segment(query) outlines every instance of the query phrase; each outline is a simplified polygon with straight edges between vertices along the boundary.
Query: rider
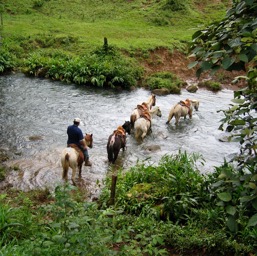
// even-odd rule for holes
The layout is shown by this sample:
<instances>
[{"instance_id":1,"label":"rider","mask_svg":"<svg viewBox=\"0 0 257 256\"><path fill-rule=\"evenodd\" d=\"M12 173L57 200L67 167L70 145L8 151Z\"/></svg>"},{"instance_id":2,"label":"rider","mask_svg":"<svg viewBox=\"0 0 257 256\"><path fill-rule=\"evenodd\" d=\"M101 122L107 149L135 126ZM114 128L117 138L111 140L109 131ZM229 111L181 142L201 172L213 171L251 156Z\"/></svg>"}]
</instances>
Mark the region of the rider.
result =
<instances>
[{"instance_id":1,"label":"rider","mask_svg":"<svg viewBox=\"0 0 257 256\"><path fill-rule=\"evenodd\" d=\"M80 119L79 118L75 118L73 122L73 125L68 126L67 131L68 136L68 140L67 142L68 146L71 144L76 144L82 151L84 155L85 165L86 166L91 166L92 164L89 160L89 156L87 146L85 142L83 134L80 128L78 127L80 123Z\"/></svg>"}]
</instances>

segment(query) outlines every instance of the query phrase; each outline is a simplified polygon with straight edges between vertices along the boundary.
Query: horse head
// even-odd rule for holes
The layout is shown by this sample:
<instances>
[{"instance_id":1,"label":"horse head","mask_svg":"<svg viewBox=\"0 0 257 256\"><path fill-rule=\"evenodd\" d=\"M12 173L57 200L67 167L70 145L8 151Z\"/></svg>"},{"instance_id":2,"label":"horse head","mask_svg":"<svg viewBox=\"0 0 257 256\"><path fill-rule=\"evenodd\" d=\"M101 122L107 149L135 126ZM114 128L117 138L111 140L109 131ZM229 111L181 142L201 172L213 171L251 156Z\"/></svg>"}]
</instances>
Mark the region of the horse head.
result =
<instances>
[{"instance_id":1,"label":"horse head","mask_svg":"<svg viewBox=\"0 0 257 256\"><path fill-rule=\"evenodd\" d=\"M156 116L160 117L162 116L162 113L159 106L155 106L149 111L152 116L154 115L158 115Z\"/></svg>"},{"instance_id":2,"label":"horse head","mask_svg":"<svg viewBox=\"0 0 257 256\"><path fill-rule=\"evenodd\" d=\"M84 138L87 146L91 148L93 147L93 134L87 134L87 132Z\"/></svg>"},{"instance_id":3,"label":"horse head","mask_svg":"<svg viewBox=\"0 0 257 256\"><path fill-rule=\"evenodd\" d=\"M126 132L130 135L131 131L131 123L129 121L125 121L125 122L122 126Z\"/></svg>"},{"instance_id":4,"label":"horse head","mask_svg":"<svg viewBox=\"0 0 257 256\"><path fill-rule=\"evenodd\" d=\"M195 99L191 100L190 100L192 105L197 112L199 108L199 101Z\"/></svg>"},{"instance_id":5,"label":"horse head","mask_svg":"<svg viewBox=\"0 0 257 256\"><path fill-rule=\"evenodd\" d=\"M162 113L159 107L157 107L157 111L156 115L159 117L163 116L162 115Z\"/></svg>"}]
</instances>

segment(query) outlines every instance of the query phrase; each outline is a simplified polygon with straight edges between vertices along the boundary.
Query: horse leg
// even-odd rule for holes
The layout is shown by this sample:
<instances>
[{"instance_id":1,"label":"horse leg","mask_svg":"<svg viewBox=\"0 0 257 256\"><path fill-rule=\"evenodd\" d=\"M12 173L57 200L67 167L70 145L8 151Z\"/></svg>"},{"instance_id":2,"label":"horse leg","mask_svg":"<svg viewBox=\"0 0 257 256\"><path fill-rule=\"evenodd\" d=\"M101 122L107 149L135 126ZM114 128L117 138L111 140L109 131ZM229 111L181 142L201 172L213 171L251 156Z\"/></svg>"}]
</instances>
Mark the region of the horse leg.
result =
<instances>
[{"instance_id":1,"label":"horse leg","mask_svg":"<svg viewBox=\"0 0 257 256\"><path fill-rule=\"evenodd\" d=\"M67 178L68 180L67 176L68 172L68 168L63 167L63 173L62 177L67 183Z\"/></svg>"},{"instance_id":2,"label":"horse leg","mask_svg":"<svg viewBox=\"0 0 257 256\"><path fill-rule=\"evenodd\" d=\"M79 178L83 177L82 176L81 174L82 172L82 165L80 165L78 166L79 172Z\"/></svg>"},{"instance_id":3,"label":"horse leg","mask_svg":"<svg viewBox=\"0 0 257 256\"><path fill-rule=\"evenodd\" d=\"M189 113L189 118L192 119L192 110L190 108L188 115Z\"/></svg>"},{"instance_id":4,"label":"horse leg","mask_svg":"<svg viewBox=\"0 0 257 256\"><path fill-rule=\"evenodd\" d=\"M69 154L66 154L64 158L63 160L62 158L62 162L63 172L62 177L67 183L68 178L67 175L68 177L69 163Z\"/></svg>"},{"instance_id":5,"label":"horse leg","mask_svg":"<svg viewBox=\"0 0 257 256\"><path fill-rule=\"evenodd\" d=\"M175 118L176 119L175 124L177 126L179 122L179 120L181 116L180 115L176 115Z\"/></svg>"},{"instance_id":6,"label":"horse leg","mask_svg":"<svg viewBox=\"0 0 257 256\"><path fill-rule=\"evenodd\" d=\"M75 178L76 176L76 167L73 167L72 170L72 178L71 179L74 186L76 186Z\"/></svg>"},{"instance_id":7,"label":"horse leg","mask_svg":"<svg viewBox=\"0 0 257 256\"><path fill-rule=\"evenodd\" d=\"M168 119L166 123L166 124L170 124L169 123L173 117L174 115L173 110L171 110L169 114Z\"/></svg>"}]
</instances>

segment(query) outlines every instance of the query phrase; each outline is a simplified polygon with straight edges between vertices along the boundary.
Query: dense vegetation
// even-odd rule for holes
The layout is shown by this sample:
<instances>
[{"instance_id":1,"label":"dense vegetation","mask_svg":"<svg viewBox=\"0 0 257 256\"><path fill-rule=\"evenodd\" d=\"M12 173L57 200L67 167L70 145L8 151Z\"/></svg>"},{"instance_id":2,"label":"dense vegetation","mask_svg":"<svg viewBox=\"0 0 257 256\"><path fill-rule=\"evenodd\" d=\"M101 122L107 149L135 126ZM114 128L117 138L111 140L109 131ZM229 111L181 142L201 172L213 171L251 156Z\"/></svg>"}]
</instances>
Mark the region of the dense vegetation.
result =
<instances>
[{"instance_id":1,"label":"dense vegetation","mask_svg":"<svg viewBox=\"0 0 257 256\"><path fill-rule=\"evenodd\" d=\"M6 255L167 255L174 253L189 255L253 255L257 250L257 209L256 106L256 22L257 4L253 0L235 1L224 19L194 33L191 49L197 60L191 66L198 66L198 75L207 70L228 69L246 69L247 74L244 78L249 82L247 88L235 93L234 105L228 110L224 111L225 116L222 127L226 126L227 132L232 132L232 138L239 139L242 146L239 154L234 160L235 166L225 162L212 173L203 176L196 167L205 161L199 156L181 152L177 155L164 156L157 167L141 163L127 171L121 170L117 173L117 182L115 202L110 201L111 176L106 178L105 185L98 202L84 202L83 197L78 189L69 186L57 187L53 195L46 191L36 191L28 193L10 190L0 195L0 236L1 254ZM25 73L85 84L90 83L99 86L121 86L124 81L131 84L139 79L142 71L133 68L137 59L130 59L140 52L140 59L153 47L172 45L175 41L181 49L185 49L185 41L189 40L188 34L172 42L164 40L164 45L151 39L154 34L157 39L161 36L149 31L147 43L134 38L133 50L124 43L117 46L108 45L106 40L102 46L96 46L85 52L86 41L76 38L71 32L76 26L89 24L99 29L99 24L108 26L115 21L119 21L116 29L120 28L122 20L128 14L126 26L135 17L142 4L147 11L144 15L140 12L137 29L148 24L159 26L157 30L166 35L172 24L179 26L184 23L184 32L188 25L190 13L191 25L199 18L193 8L197 2L186 1L173 1L150 1L149 6L147 2L136 1L130 2L116 1L117 11L115 18L110 15L110 1L101 1L102 5L96 9L100 12L89 16L89 10L72 6L69 16L64 12L58 16L59 21L75 20L69 35L58 41L56 37L38 33L38 28L31 29L30 35L7 34L15 31L17 24L8 32L2 31L4 38L1 58L2 72L17 67L22 67ZM51 12L51 7L60 1L43 0L13 4L10 0L0 11L21 17L19 30L26 23L28 17L42 17L40 21L32 20L41 30L57 23L55 14ZM159 78L167 79L167 74L160 73L149 77L157 87L166 80L160 82ZM45 26L40 25L46 15L49 21ZM77 51L74 47L81 40L83 41ZM99 1L89 1L95 8ZM7 19L15 23L15 18L10 15ZM184 19L176 22L173 15ZM123 15L119 8L124 8L127 12ZM43 49L37 49L38 44L44 45ZM128 5L133 6L128 13ZM114 63L119 63L119 70ZM39 11L45 15L39 16ZM52 49L61 46L58 50ZM93 35L90 40L95 40Z\"/></svg>"},{"instance_id":2,"label":"dense vegetation","mask_svg":"<svg viewBox=\"0 0 257 256\"><path fill-rule=\"evenodd\" d=\"M239 186L235 187L229 176L240 177L239 173L235 172L226 162L212 174L206 175L201 174L195 165L203 161L198 155L187 155L184 151L172 156L164 156L157 167L144 164L139 164L133 167L125 173L120 170L118 177L115 206L109 205L111 177L107 177L106 186L98 202L83 202L83 195L76 188L68 186L56 188L53 196L47 191L36 191L27 193L14 191L1 195L0 229L1 237L1 247L0 252L4 255L135 255L169 255L176 252L185 255L245 255L256 250L257 234L253 224L248 222L251 211L247 206L247 201L243 203L238 214L240 218L240 224L237 231L233 231L225 224L230 221L226 216L228 212L233 213L233 207L230 207L224 190L228 185L233 195L233 202L235 206L240 200L240 191L244 190L244 182Z\"/></svg>"}]
</instances>

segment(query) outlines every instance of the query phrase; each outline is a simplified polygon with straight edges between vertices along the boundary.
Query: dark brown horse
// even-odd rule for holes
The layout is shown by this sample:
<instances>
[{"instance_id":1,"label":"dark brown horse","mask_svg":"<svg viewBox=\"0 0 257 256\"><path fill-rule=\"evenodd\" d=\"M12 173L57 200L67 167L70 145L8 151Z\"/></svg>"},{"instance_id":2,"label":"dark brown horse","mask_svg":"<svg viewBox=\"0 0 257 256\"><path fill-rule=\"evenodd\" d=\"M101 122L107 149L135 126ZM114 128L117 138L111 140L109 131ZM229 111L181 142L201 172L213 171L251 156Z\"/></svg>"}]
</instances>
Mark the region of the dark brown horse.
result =
<instances>
[{"instance_id":1,"label":"dark brown horse","mask_svg":"<svg viewBox=\"0 0 257 256\"><path fill-rule=\"evenodd\" d=\"M126 145L126 133L130 134L131 130L131 123L128 121L126 121L122 126L118 126L118 128L109 136L107 146L107 150L108 158L109 162L114 164L118 156L120 149L122 148L124 152Z\"/></svg>"}]
</instances>

